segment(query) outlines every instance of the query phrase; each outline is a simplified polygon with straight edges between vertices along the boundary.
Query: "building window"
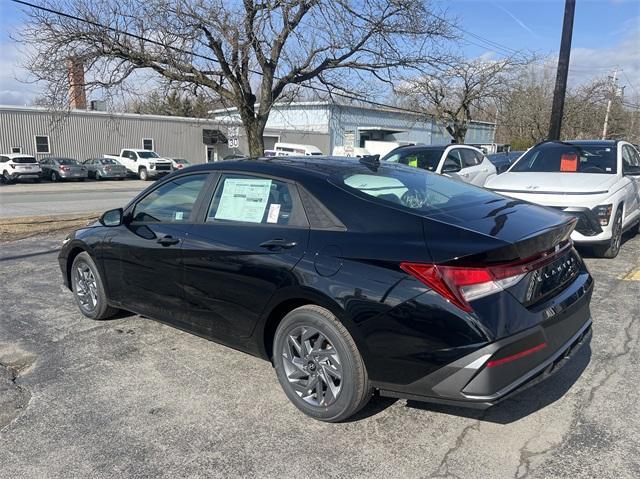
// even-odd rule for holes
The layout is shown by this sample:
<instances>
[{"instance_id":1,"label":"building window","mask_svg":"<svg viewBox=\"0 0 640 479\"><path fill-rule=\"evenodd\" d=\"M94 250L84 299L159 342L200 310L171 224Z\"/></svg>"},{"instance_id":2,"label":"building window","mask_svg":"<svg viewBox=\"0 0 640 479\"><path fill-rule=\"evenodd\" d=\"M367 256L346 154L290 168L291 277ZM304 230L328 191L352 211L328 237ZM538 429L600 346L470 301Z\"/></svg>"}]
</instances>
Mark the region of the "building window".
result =
<instances>
[{"instance_id":1,"label":"building window","mask_svg":"<svg viewBox=\"0 0 640 479\"><path fill-rule=\"evenodd\" d=\"M154 149L153 139L149 138L145 138L144 140L143 138L143 149L153 151Z\"/></svg>"},{"instance_id":2,"label":"building window","mask_svg":"<svg viewBox=\"0 0 640 479\"><path fill-rule=\"evenodd\" d=\"M35 136L35 139L36 153L43 153L47 154L50 153L49 137L47 136Z\"/></svg>"},{"instance_id":3,"label":"building window","mask_svg":"<svg viewBox=\"0 0 640 479\"><path fill-rule=\"evenodd\" d=\"M13 146L15 147L11 147L11 152L14 153L20 154L22 153L22 149L21 147L17 147Z\"/></svg>"}]
</instances>

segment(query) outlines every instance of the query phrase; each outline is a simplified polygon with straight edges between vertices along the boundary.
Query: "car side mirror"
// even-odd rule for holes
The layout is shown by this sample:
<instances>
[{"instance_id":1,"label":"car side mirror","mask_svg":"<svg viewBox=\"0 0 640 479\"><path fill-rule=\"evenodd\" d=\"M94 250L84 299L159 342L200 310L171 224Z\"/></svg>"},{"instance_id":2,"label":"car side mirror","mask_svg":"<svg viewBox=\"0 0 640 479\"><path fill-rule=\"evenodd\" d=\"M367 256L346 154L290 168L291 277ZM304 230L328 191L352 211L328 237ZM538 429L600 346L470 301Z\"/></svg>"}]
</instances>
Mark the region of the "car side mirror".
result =
<instances>
[{"instance_id":1,"label":"car side mirror","mask_svg":"<svg viewBox=\"0 0 640 479\"><path fill-rule=\"evenodd\" d=\"M117 209L109 210L102 214L100 218L99 217L99 222L104 226L108 227L112 227L119 226L123 224L123 216L124 216L122 207Z\"/></svg>"},{"instance_id":2,"label":"car side mirror","mask_svg":"<svg viewBox=\"0 0 640 479\"><path fill-rule=\"evenodd\" d=\"M456 173L460 171L461 171L461 166L455 163L447 163L445 162L442 169L442 173Z\"/></svg>"}]
</instances>

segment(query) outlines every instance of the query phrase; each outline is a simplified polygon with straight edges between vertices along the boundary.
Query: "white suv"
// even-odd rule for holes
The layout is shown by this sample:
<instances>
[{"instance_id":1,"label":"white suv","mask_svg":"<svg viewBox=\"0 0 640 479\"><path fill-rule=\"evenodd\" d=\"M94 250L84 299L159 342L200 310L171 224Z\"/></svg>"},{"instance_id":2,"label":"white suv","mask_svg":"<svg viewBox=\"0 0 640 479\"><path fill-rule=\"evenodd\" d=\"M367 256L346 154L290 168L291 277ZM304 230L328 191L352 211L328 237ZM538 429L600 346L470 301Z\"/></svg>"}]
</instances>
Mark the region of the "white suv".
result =
<instances>
[{"instance_id":1,"label":"white suv","mask_svg":"<svg viewBox=\"0 0 640 479\"><path fill-rule=\"evenodd\" d=\"M39 182L41 178L41 168L39 164L33 156L26 155L18 153L12 153L10 154L4 154L0 155L0 165L1 181L8 183L12 183L19 179L32 179L37 182Z\"/></svg>"},{"instance_id":2,"label":"white suv","mask_svg":"<svg viewBox=\"0 0 640 479\"><path fill-rule=\"evenodd\" d=\"M559 209L579 219L571 238L578 244L591 244L599 256L612 258L618 255L623 232L631 230L635 235L640 225L640 155L633 145L624 141L577 140L565 142L554 141L541 143L530 149L506 172L490 180L485 186L498 193L539 204Z\"/></svg>"}]
</instances>

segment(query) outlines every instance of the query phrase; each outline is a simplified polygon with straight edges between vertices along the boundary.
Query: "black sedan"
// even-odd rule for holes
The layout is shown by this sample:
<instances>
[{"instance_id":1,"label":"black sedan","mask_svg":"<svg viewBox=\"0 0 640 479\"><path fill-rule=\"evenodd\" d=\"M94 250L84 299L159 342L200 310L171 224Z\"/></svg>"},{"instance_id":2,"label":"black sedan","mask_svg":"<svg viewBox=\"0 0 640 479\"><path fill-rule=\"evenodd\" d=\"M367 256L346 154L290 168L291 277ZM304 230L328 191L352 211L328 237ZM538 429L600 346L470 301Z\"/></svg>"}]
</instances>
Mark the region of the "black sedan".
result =
<instances>
[{"instance_id":1,"label":"black sedan","mask_svg":"<svg viewBox=\"0 0 640 479\"><path fill-rule=\"evenodd\" d=\"M271 361L286 395L305 414L324 421L343 421L364 406L373 394L486 408L551 373L591 336L589 304L594 282L569 238L575 224L574 218L422 170L367 158L359 160L315 159L307 157L232 161L190 167L161 180L137 196L127 207L106 212L96 224L78 230L66 239L59 257L64 282L72 291L83 315L104 320L121 308L161 321Z\"/></svg>"}]
</instances>

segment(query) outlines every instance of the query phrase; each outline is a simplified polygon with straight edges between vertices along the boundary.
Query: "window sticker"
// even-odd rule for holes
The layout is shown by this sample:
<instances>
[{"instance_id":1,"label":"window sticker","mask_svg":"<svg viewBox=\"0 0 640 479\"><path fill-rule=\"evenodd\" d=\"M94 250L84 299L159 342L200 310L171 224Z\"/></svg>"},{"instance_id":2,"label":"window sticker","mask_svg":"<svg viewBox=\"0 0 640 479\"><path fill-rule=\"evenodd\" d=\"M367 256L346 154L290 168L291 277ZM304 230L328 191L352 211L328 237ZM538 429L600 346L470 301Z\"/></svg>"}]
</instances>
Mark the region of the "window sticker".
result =
<instances>
[{"instance_id":1,"label":"window sticker","mask_svg":"<svg viewBox=\"0 0 640 479\"><path fill-rule=\"evenodd\" d=\"M573 153L569 153L567 154L563 154L561 157L560 172L577 172L578 164L578 159L577 154Z\"/></svg>"},{"instance_id":2,"label":"window sticker","mask_svg":"<svg viewBox=\"0 0 640 479\"><path fill-rule=\"evenodd\" d=\"M267 217L267 223L277 223L278 221L281 205L279 204L271 204L269 208L268 214Z\"/></svg>"},{"instance_id":3,"label":"window sticker","mask_svg":"<svg viewBox=\"0 0 640 479\"><path fill-rule=\"evenodd\" d=\"M227 178L225 181L219 204L214 219L227 220L257 223L261 222L265 212L271 187L272 180L266 179L249 179Z\"/></svg>"},{"instance_id":4,"label":"window sticker","mask_svg":"<svg viewBox=\"0 0 640 479\"><path fill-rule=\"evenodd\" d=\"M182 211L176 211L174 214L174 218L176 221L180 221L183 220L184 212Z\"/></svg>"}]
</instances>

